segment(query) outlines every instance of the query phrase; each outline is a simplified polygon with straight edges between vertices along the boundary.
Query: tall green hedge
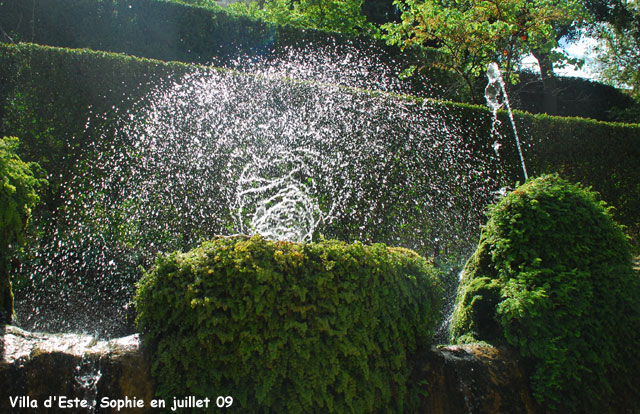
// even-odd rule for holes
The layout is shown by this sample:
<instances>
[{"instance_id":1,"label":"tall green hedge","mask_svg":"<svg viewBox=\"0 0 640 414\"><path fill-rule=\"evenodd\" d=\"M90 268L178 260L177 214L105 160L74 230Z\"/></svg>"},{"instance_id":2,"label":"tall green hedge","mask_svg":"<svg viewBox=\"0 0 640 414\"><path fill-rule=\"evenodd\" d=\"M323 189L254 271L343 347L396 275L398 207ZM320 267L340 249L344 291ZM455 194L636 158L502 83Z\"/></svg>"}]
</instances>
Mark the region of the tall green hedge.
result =
<instances>
[{"instance_id":1,"label":"tall green hedge","mask_svg":"<svg viewBox=\"0 0 640 414\"><path fill-rule=\"evenodd\" d=\"M331 241L309 244L269 241L257 236L250 238L243 237L217 238L187 253L158 257L155 265L140 282L136 302L138 313L137 322L153 358L152 372L157 381L157 392L163 397L194 395L205 398L214 395L233 396L233 408L248 413L325 413L415 412L419 385L411 382L412 358L418 350L427 346L440 314L441 289L433 266L412 251L378 244L369 246Z\"/></svg>"},{"instance_id":2,"label":"tall green hedge","mask_svg":"<svg viewBox=\"0 0 640 414\"><path fill-rule=\"evenodd\" d=\"M432 50L425 50L403 53L396 47L387 46L383 41L364 36L356 37L318 30L277 25L247 17L230 14L223 10L197 6L169 0L39 0L35 3L18 0L3 0L0 4L0 38L4 43L30 42L44 45L73 48L89 48L95 50L123 53L140 57L189 63L228 66L236 59L273 58L285 53L287 48L304 46L320 49L324 47L338 48L348 46L376 55L382 62L395 67L397 61L404 60L405 65L425 63L438 53ZM445 78L452 76L440 73ZM416 88L421 89L420 85L416 83Z\"/></svg>"},{"instance_id":3,"label":"tall green hedge","mask_svg":"<svg viewBox=\"0 0 640 414\"><path fill-rule=\"evenodd\" d=\"M553 115L564 116L570 116L595 119L605 121L615 121L638 122L638 117L632 117L633 107L638 108L640 104L629 95L614 87L583 78L567 77L560 77L557 81L557 112ZM519 74L520 82L510 87L509 92L510 102L512 107L531 113L539 113L544 112L544 90L538 74L527 72Z\"/></svg>"},{"instance_id":4,"label":"tall green hedge","mask_svg":"<svg viewBox=\"0 0 640 414\"><path fill-rule=\"evenodd\" d=\"M35 3L18 0L3 0L0 6L0 21L4 34L4 41L19 41L74 48L90 48L96 50L125 53L131 55L173 61L204 63L245 53L259 53L274 43L276 36L275 27L266 23L240 17L231 16L221 10L215 11L210 9L164 0L39 0Z\"/></svg>"},{"instance_id":5,"label":"tall green hedge","mask_svg":"<svg viewBox=\"0 0 640 414\"><path fill-rule=\"evenodd\" d=\"M546 175L529 181L512 192L490 209L489 220L483 230L477 250L464 269L451 326L452 340L459 342L486 341L499 344L506 342L516 347L529 367L534 395L546 412L609 413L634 412L640 405L640 359L636 349L640 336L640 274L633 270L628 242L620 227L613 221L607 209L595 193L552 175Z\"/></svg>"},{"instance_id":6,"label":"tall green hedge","mask_svg":"<svg viewBox=\"0 0 640 414\"><path fill-rule=\"evenodd\" d=\"M327 50L361 55L387 65L393 71L399 72L412 66L420 68L421 76L403 81L403 90L416 95L466 102L471 99L464 83L455 73L438 69L439 51L429 48L409 48L402 52L396 47L387 46L383 41L365 36L356 37L318 30L276 25L243 16L230 14L221 9L197 6L176 0L3 0L0 4L0 41L9 43L30 42L45 45L72 48L87 48L169 61L232 67L237 60L250 60L256 57L269 60L287 53L289 48L300 48L301 53L309 54L314 50ZM614 88L573 79L558 78L558 113L553 115L587 116L602 120L624 119L623 115L611 113L614 106L623 111L633 105L633 101ZM541 82L531 79L532 74L522 73L523 82L510 89L511 99L515 107L535 113L540 111ZM483 75L474 81L474 88L480 97L487 82Z\"/></svg>"},{"instance_id":7,"label":"tall green hedge","mask_svg":"<svg viewBox=\"0 0 640 414\"><path fill-rule=\"evenodd\" d=\"M50 175L53 194L46 195L43 201L50 203L60 195L54 192L67 180L82 151L100 133L86 124L93 115L106 114L113 118L130 108L161 82L196 69L179 63L164 63L102 52L50 48L24 44L14 45L0 44L0 131L6 135L21 136L20 154L27 160L37 160Z\"/></svg>"},{"instance_id":8,"label":"tall green hedge","mask_svg":"<svg viewBox=\"0 0 640 414\"><path fill-rule=\"evenodd\" d=\"M111 113L114 117L133 106L157 85L199 70L196 66L174 63L167 63L99 52L51 48L33 45L0 45L0 118L3 134L23 137L21 153L26 159L39 161L56 178L76 161L72 154L92 139L91 130L85 133L87 120L92 114ZM515 118L524 148L526 162L533 175L558 171L568 178L594 187L611 206L615 207L614 218L626 227L634 239L638 239L640 202L640 171L636 167L640 159L640 126L636 124L604 123L576 118L561 118L542 115L530 115L517 112ZM490 118L485 108L455 104L434 102L437 112L445 112L451 121L469 125L469 145L474 151L489 148L494 140L490 133ZM506 160L508 183L522 179L507 117L502 112L502 143L501 157ZM422 99L406 98L416 102L415 110L420 111ZM307 89L321 92L322 87L308 84Z\"/></svg>"}]
</instances>

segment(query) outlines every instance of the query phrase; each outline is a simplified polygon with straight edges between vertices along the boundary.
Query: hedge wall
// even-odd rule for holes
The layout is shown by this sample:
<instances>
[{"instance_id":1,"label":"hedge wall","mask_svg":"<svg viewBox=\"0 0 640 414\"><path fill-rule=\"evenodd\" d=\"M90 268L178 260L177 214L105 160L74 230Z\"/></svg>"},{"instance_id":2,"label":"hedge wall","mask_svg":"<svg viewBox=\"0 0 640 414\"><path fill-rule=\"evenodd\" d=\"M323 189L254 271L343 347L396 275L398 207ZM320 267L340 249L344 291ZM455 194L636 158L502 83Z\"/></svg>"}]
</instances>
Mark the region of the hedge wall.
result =
<instances>
[{"instance_id":1,"label":"hedge wall","mask_svg":"<svg viewBox=\"0 0 640 414\"><path fill-rule=\"evenodd\" d=\"M239 61L263 60L273 61L292 52L308 56L318 52L327 56L336 54L334 65L340 65L344 56L350 55L361 65L370 60L372 65L368 72L379 71L379 64L388 68L384 81L375 83L361 78L354 82L342 78L348 85L468 103L470 95L461 79L454 73L433 67L432 63L438 60L439 51L428 48L410 48L402 52L397 48L388 46L382 41L363 36L355 38L336 33L276 25L242 16L231 15L222 10L200 7L169 0L39 0L35 2L20 0L1 0L0 5L0 40L8 43L27 42L69 48L86 48L170 61L231 67L237 66ZM625 119L624 111L634 105L634 101L616 89L600 84L567 78L558 78L558 113L553 115L590 117L605 121ZM542 84L532 74L522 73L523 82L509 89L513 107L534 113L541 112ZM420 74L398 83L397 74L412 65L420 68ZM475 82L476 95L481 97L487 80L482 75ZM317 69L312 64L306 69L312 72ZM323 76L318 72L312 76Z\"/></svg>"},{"instance_id":2,"label":"hedge wall","mask_svg":"<svg viewBox=\"0 0 640 414\"><path fill-rule=\"evenodd\" d=\"M426 256L441 258L470 253L484 219L483 208L494 200L493 190L523 180L507 117L501 113L500 157L495 156L490 113L486 108L411 98L290 80L280 80L176 63L167 63L100 52L60 49L25 44L0 46L0 135L22 137L21 158L39 162L49 173L50 185L31 236L33 251L27 252L15 277L19 289L43 280L59 284L59 291L76 289L76 293L60 294L56 298L79 306L101 300L89 287L116 292L105 306L118 314L132 293L114 280L128 286L140 276L138 265L149 265L156 252L192 248L206 238L235 231L234 184L239 178L238 152L262 154L274 145L293 145L318 154L332 154L332 160L308 162L309 170L300 178L325 210L336 205L331 220L318 224L317 233L333 238L407 246ZM615 216L638 241L640 201L640 126L520 114L515 115L530 175L559 171L565 178L593 186L615 210ZM167 147L161 150L169 157L179 154L184 158L170 164L140 163L140 148L150 147L153 127ZM191 88L205 95L211 90L221 91L200 102L184 92ZM208 143L213 128L224 138L218 146ZM155 107L156 119L144 118L150 107ZM165 136L163 130L184 130L175 136ZM144 184L145 194L136 196L133 190ZM326 139L305 139L321 131ZM186 112L205 122L190 122ZM77 278L71 284L57 275ZM126 158L124 167L114 162ZM203 159L213 160L202 168Z\"/></svg>"},{"instance_id":3,"label":"hedge wall","mask_svg":"<svg viewBox=\"0 0 640 414\"><path fill-rule=\"evenodd\" d=\"M94 138L84 132L89 115L115 111L123 113L138 102L152 88L164 80L169 81L198 68L181 64L160 62L82 50L74 51L26 45L3 45L0 51L0 98L4 102L0 107L3 134L22 137L21 153L26 159L39 161L55 180L63 183L65 174L76 161L75 153ZM638 164L640 148L637 144L639 129L637 125L607 124L588 120L529 115L516 113L516 121L525 146L526 158L530 169L535 173L558 171L569 179L593 186L605 200L617 209L615 216L619 222L629 227L628 231L637 239L640 196ZM490 127L487 110L472 106L433 103L444 108L450 118L458 120L476 134L468 143L475 149L486 148L494 142L488 131ZM521 180L518 163L512 156L511 139L507 137L502 144L507 147L502 156L510 159L507 183ZM508 127L503 135L510 137ZM503 117L503 127L508 123Z\"/></svg>"},{"instance_id":4,"label":"hedge wall","mask_svg":"<svg viewBox=\"0 0 640 414\"><path fill-rule=\"evenodd\" d=\"M256 237L217 238L187 253L162 256L140 282L135 304L139 312L137 322L153 357L152 373L158 382L157 392L163 397L196 395L204 398L212 394L233 396L235 409L248 413L303 413L316 412L339 413L399 413L416 412L420 385L410 380L414 364L411 359L429 343L432 332L439 320L441 291L436 271L430 263L410 250L377 244L369 246L331 241L308 244L271 241Z\"/></svg>"},{"instance_id":5,"label":"hedge wall","mask_svg":"<svg viewBox=\"0 0 640 414\"><path fill-rule=\"evenodd\" d=\"M557 82L557 100L558 106L556 116L570 116L595 119L603 121L614 121L637 122L638 118L633 112L635 107L636 115L640 104L634 101L632 97L616 88L583 78L560 77ZM542 113L544 105L544 95L542 82L537 74L527 72L519 73L520 83L509 87L509 94L512 107L531 113Z\"/></svg>"},{"instance_id":6,"label":"hedge wall","mask_svg":"<svg viewBox=\"0 0 640 414\"><path fill-rule=\"evenodd\" d=\"M87 48L161 60L231 67L237 59L276 59L291 48L300 48L307 53L311 50L324 50L328 53L346 48L352 53L362 53L364 59L373 57L398 72L412 64L424 65L437 54L433 49L403 53L396 47L387 46L385 42L367 37L354 37L312 29L302 29L291 26L281 26L247 17L228 14L224 11L166 0L38 0L36 4L19 0L3 0L0 4L0 39L7 43L30 42L45 45L72 48ZM430 85L426 85L423 78L406 82L414 92L444 93L443 82L452 81L455 76L435 69L429 71Z\"/></svg>"},{"instance_id":7,"label":"hedge wall","mask_svg":"<svg viewBox=\"0 0 640 414\"><path fill-rule=\"evenodd\" d=\"M21 137L20 153L26 160L37 160L48 173L51 181L50 194L44 195L43 201L54 210L62 201L58 192L61 184L67 181L84 147L97 136L84 133L90 115L110 112L115 116L115 110L123 111L143 97L159 82L190 70L184 64L163 63L104 53L81 50L74 51L26 45L4 45L0 47L0 119L2 131L13 131L9 135Z\"/></svg>"},{"instance_id":8,"label":"hedge wall","mask_svg":"<svg viewBox=\"0 0 640 414\"><path fill-rule=\"evenodd\" d=\"M35 4L19 0L3 0L0 6L0 23L4 32L4 40L31 42L46 45L120 52L132 55L171 61L180 61L196 63L205 63L238 55L262 53L277 40L276 28L266 23L228 15L224 12L170 1L152 0L99 1L95 0L40 0Z\"/></svg>"}]
</instances>

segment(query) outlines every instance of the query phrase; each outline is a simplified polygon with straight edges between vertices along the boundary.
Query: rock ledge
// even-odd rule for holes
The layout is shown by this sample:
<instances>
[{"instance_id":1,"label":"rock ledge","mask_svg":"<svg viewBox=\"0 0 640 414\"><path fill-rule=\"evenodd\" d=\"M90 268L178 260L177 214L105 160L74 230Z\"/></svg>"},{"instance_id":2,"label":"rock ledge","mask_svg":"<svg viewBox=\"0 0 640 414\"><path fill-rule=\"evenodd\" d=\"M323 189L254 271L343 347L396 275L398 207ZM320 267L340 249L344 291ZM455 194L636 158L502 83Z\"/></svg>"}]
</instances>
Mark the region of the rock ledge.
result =
<instances>
[{"instance_id":1,"label":"rock ledge","mask_svg":"<svg viewBox=\"0 0 640 414\"><path fill-rule=\"evenodd\" d=\"M141 348L139 334L107 341L96 339L90 336L70 334L54 334L30 332L8 325L0 327L0 412L39 413L166 413L171 403L167 401L167 409L154 409L149 406L153 396L154 384L151 378L149 361ZM533 414L539 412L530 393L527 378L513 353L486 345L435 346L420 358L420 382L424 391L420 412L439 414L486 413ZM105 396L111 401L142 400L145 408L131 408L99 407ZM83 408L59 408L60 397L67 404L73 404L74 399L98 402L94 410ZM46 407L44 402L53 397L51 407ZM35 403L38 408L27 408ZM11 406L12 402L23 406Z\"/></svg>"}]
</instances>

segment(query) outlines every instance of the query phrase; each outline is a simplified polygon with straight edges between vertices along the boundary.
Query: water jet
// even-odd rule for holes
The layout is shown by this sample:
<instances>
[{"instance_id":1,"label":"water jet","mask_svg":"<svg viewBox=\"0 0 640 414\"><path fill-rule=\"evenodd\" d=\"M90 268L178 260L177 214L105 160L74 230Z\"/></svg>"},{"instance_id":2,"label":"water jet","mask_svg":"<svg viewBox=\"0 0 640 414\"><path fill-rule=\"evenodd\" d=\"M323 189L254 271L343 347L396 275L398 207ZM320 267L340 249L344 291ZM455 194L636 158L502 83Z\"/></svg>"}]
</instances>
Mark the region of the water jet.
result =
<instances>
[{"instance_id":1,"label":"water jet","mask_svg":"<svg viewBox=\"0 0 640 414\"><path fill-rule=\"evenodd\" d=\"M501 72L497 63L493 62L488 65L486 73L488 79L488 83L485 89L485 95L486 101L493 114L492 134L500 137L497 128L499 121L497 118L497 111L503 106L499 100L499 96L502 95L502 99L508 113L512 128L520 160L525 181L529 179L515 122L502 76ZM493 147L497 153L501 145L497 140Z\"/></svg>"}]
</instances>

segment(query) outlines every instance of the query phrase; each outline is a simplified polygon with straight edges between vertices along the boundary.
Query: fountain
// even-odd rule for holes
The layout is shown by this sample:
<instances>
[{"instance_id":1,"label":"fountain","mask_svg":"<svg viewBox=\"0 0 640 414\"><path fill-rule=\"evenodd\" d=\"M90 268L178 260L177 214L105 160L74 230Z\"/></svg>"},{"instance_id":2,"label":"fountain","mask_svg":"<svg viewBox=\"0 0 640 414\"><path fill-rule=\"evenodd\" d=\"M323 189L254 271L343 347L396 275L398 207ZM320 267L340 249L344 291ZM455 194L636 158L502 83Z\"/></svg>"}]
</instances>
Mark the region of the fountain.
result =
<instances>
[{"instance_id":1,"label":"fountain","mask_svg":"<svg viewBox=\"0 0 640 414\"><path fill-rule=\"evenodd\" d=\"M157 253L188 249L217 234L258 233L276 240L314 241L323 237L384 243L412 248L445 264L454 279L461 261L473 249L485 206L493 200L496 189L501 187L499 158L489 148L479 152L474 143L464 140L475 127L464 124L437 103L366 92L337 85L303 82L274 77L272 73L241 74L225 71L200 69L158 84L149 95L127 108L90 116L84 133L96 137L83 151L72 177L61 190L65 202L55 223L40 222L42 238L29 244L17 273L33 275L15 292L18 323L31 330L80 331L106 338L123 335L134 283ZM149 404L153 396L144 355L140 351L137 336L125 351L109 349L121 340L89 339L73 356L72 389L46 388L51 395L72 395L88 403L82 412L93 412L105 402ZM455 350L430 353L431 363L440 372L461 364L481 375L519 380L519 368L495 374L492 359L475 350L460 358ZM25 376L40 366L25 356L19 366L6 365ZM136 387L117 385L118 372L135 373ZM11 326L4 336L17 343L30 334ZM34 342L29 338L15 348L25 355L41 355L30 350ZM458 395L462 390L432 390L434 395ZM92 355L94 348L107 349L106 354ZM48 336L42 341L54 343L56 336ZM466 398L465 407L476 400ZM67 358L65 351L55 353Z\"/></svg>"},{"instance_id":2,"label":"fountain","mask_svg":"<svg viewBox=\"0 0 640 414\"><path fill-rule=\"evenodd\" d=\"M36 216L42 237L30 243L13 280L21 280L16 289L17 322L24 328L51 331L80 331L108 338L133 332L124 324L140 269L150 267L157 253L189 249L214 236L257 232L274 239L312 241L324 237L348 241L379 242L411 248L442 263L457 263L470 254L475 244L484 209L493 200L495 191L503 186L500 159L488 148L481 148L468 138L484 127L466 124L436 102L370 92L352 88L369 71L379 70L375 63L367 69L367 61L332 55L301 62L292 51L292 64L280 66L273 62L254 63L250 75L215 69L194 69L160 82L142 100L89 116L84 133L94 138L82 150L71 179L64 183L61 192L64 202L54 221ZM299 74L327 82L343 72L347 86L282 78ZM399 86L383 84L376 88L397 91ZM354 65L357 77L347 69Z\"/></svg>"},{"instance_id":3,"label":"fountain","mask_svg":"<svg viewBox=\"0 0 640 414\"><path fill-rule=\"evenodd\" d=\"M254 156L242 170L236 191L236 202L233 209L237 212L236 224L240 232L248 234L260 234L267 238L275 240L285 240L297 242L311 241L316 228L322 221L325 215L331 217L331 211L324 214L319 208L314 199L313 188L313 181L310 171L304 171L312 159L318 159L321 155L315 152L300 150L293 152L276 145L267 149L265 156ZM298 180L301 175L308 177L306 184ZM269 170L279 172L280 176L272 177Z\"/></svg>"}]
</instances>

